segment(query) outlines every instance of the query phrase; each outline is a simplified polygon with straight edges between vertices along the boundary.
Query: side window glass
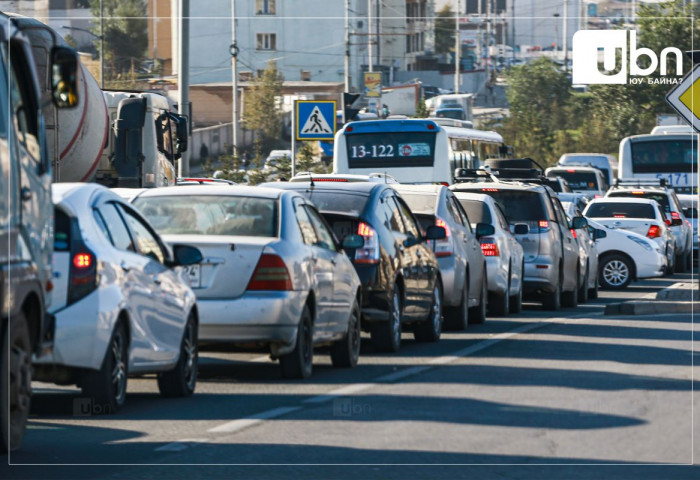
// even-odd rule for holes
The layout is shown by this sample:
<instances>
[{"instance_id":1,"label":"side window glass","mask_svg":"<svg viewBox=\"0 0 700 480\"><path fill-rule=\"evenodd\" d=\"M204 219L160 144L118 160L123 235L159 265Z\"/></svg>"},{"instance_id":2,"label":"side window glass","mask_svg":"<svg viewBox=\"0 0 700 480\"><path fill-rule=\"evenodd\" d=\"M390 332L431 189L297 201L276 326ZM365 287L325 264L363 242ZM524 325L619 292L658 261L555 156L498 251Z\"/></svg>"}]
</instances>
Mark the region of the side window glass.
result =
<instances>
[{"instance_id":1,"label":"side window glass","mask_svg":"<svg viewBox=\"0 0 700 480\"><path fill-rule=\"evenodd\" d=\"M306 210L303 206L301 200L295 200L294 204L295 206L295 213L300 230L303 240L306 245L316 245L318 242L318 238L314 229L310 218Z\"/></svg>"},{"instance_id":2,"label":"side window glass","mask_svg":"<svg viewBox=\"0 0 700 480\"><path fill-rule=\"evenodd\" d=\"M158 241L146 225L129 211L121 207L121 209L131 229L134 234L136 246L138 253L156 260L162 264L165 264L165 256L163 251L160 246Z\"/></svg>"},{"instance_id":3,"label":"side window glass","mask_svg":"<svg viewBox=\"0 0 700 480\"><path fill-rule=\"evenodd\" d=\"M108 241L114 245L114 242L112 238L109 230L102 216L98 210L94 208L93 213L95 221L98 227Z\"/></svg>"},{"instance_id":4,"label":"side window glass","mask_svg":"<svg viewBox=\"0 0 700 480\"><path fill-rule=\"evenodd\" d=\"M401 233L405 233L405 229L402 221L400 212L396 203L393 196L389 195L384 198L384 207L385 213L387 217L387 225L390 230Z\"/></svg>"},{"instance_id":5,"label":"side window glass","mask_svg":"<svg viewBox=\"0 0 700 480\"><path fill-rule=\"evenodd\" d=\"M471 223L466 212L462 206L456 198L457 197L451 196L452 200L454 203L454 207L460 216L465 227L471 232L473 231L472 228Z\"/></svg>"},{"instance_id":6,"label":"side window glass","mask_svg":"<svg viewBox=\"0 0 700 480\"><path fill-rule=\"evenodd\" d=\"M417 223L414 219L409 208L405 204L401 198L395 197L394 199L398 205L401 216L405 225L406 231L407 234L412 235L417 238L420 238L421 236L420 230Z\"/></svg>"},{"instance_id":7,"label":"side window glass","mask_svg":"<svg viewBox=\"0 0 700 480\"><path fill-rule=\"evenodd\" d=\"M107 230L108 236L111 242L117 249L131 251L135 251L135 248L128 230L121 216L113 203L107 203L98 208L98 214L102 217L105 226Z\"/></svg>"},{"instance_id":8,"label":"side window glass","mask_svg":"<svg viewBox=\"0 0 700 480\"><path fill-rule=\"evenodd\" d=\"M317 234L318 242L317 240L316 246L337 252L333 235L329 230L321 217L316 210L307 205L304 208L309 216Z\"/></svg>"},{"instance_id":9,"label":"side window glass","mask_svg":"<svg viewBox=\"0 0 700 480\"><path fill-rule=\"evenodd\" d=\"M12 46L10 56L12 64L10 83L10 98L15 124L15 131L19 141L36 162L39 162L41 158L40 145L38 138L38 106L34 104L32 95L27 90L32 86L32 80L28 76L28 72L26 67L23 63L24 56L18 47Z\"/></svg>"},{"instance_id":10,"label":"side window glass","mask_svg":"<svg viewBox=\"0 0 700 480\"><path fill-rule=\"evenodd\" d=\"M505 231L510 231L510 228L508 223L499 205L497 203L494 211L498 222L499 222L501 228Z\"/></svg>"},{"instance_id":11,"label":"side window glass","mask_svg":"<svg viewBox=\"0 0 700 480\"><path fill-rule=\"evenodd\" d=\"M555 206L555 211L557 216L558 222L563 228L568 228L568 221L565 213L562 206L558 199L553 199Z\"/></svg>"},{"instance_id":12,"label":"side window glass","mask_svg":"<svg viewBox=\"0 0 700 480\"><path fill-rule=\"evenodd\" d=\"M546 211L547 209L548 220L553 221L558 221L557 218L553 205L553 200L549 194L545 193L542 197L543 200L545 205Z\"/></svg>"},{"instance_id":13,"label":"side window glass","mask_svg":"<svg viewBox=\"0 0 700 480\"><path fill-rule=\"evenodd\" d=\"M459 214L456 210L454 205L452 202L450 197L447 197L446 202L446 208L449 214L452 218L455 223L459 224L463 224L463 222Z\"/></svg>"}]
</instances>

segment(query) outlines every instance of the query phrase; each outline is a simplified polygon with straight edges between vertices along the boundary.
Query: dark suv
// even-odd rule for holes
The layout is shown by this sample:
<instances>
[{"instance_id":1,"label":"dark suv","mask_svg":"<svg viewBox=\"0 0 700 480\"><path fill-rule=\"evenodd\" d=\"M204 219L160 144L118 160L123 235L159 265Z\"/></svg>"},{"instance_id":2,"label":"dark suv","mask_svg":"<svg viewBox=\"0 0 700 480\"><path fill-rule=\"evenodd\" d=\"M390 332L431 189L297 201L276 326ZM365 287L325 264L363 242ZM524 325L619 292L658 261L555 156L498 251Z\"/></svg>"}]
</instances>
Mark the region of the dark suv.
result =
<instances>
[{"instance_id":1,"label":"dark suv","mask_svg":"<svg viewBox=\"0 0 700 480\"><path fill-rule=\"evenodd\" d=\"M367 182L316 181L291 183L284 182L270 183L264 186L275 188L292 189L306 196L318 207L338 238L343 238L352 232L364 237L364 246L347 252L356 269L362 284L362 328L371 334L373 345L379 350L393 352L399 350L402 327L411 328L417 341L437 341L441 335L443 290L437 259L427 240L446 238L444 227L430 226L425 234L416 219L402 198L390 185Z\"/></svg>"}]
</instances>

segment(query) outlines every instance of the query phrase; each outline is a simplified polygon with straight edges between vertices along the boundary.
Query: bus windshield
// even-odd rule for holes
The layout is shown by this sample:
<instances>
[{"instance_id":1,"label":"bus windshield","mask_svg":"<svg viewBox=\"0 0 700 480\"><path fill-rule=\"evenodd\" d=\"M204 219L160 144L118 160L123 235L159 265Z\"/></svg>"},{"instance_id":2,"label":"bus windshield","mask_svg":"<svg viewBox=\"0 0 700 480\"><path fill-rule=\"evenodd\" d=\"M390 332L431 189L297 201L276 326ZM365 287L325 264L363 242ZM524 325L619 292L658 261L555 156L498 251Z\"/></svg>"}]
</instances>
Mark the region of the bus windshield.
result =
<instances>
[{"instance_id":1,"label":"bus windshield","mask_svg":"<svg viewBox=\"0 0 700 480\"><path fill-rule=\"evenodd\" d=\"M669 140L636 141L631 144L632 173L673 173L690 172L697 161L697 145L692 140L668 139Z\"/></svg>"},{"instance_id":2,"label":"bus windshield","mask_svg":"<svg viewBox=\"0 0 700 480\"><path fill-rule=\"evenodd\" d=\"M346 141L348 168L371 168L412 167L432 167L434 163L435 143L436 132L410 132L395 131L391 132L347 134Z\"/></svg>"}]
</instances>

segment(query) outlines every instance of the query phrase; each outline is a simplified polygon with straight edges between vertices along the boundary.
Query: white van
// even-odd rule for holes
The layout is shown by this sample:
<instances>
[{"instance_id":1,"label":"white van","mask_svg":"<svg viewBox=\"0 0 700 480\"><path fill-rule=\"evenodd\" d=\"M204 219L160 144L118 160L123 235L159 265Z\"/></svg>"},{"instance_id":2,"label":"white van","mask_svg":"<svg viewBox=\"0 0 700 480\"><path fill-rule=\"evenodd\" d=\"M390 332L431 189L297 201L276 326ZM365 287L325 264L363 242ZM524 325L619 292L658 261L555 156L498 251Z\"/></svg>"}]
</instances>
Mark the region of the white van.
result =
<instances>
[{"instance_id":1,"label":"white van","mask_svg":"<svg viewBox=\"0 0 700 480\"><path fill-rule=\"evenodd\" d=\"M558 165L563 166L592 166L602 171L608 184L612 186L617 175L618 165L618 161L616 157L612 155L600 153L565 153L559 158Z\"/></svg>"}]
</instances>

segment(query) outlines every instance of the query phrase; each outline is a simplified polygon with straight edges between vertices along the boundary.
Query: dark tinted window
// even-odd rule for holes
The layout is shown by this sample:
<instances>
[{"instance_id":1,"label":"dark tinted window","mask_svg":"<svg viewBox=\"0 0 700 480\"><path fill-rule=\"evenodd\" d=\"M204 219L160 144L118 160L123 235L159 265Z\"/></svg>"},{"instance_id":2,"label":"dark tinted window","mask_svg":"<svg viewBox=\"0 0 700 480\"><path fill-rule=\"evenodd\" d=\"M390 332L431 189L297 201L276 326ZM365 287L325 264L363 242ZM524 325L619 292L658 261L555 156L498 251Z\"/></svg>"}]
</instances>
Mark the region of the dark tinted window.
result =
<instances>
[{"instance_id":1,"label":"dark tinted window","mask_svg":"<svg viewBox=\"0 0 700 480\"><path fill-rule=\"evenodd\" d=\"M496 191L487 191L483 192L492 197L501 208L510 223L516 222L533 221L548 219L542 203L542 198L539 193L530 191L510 190L504 190L492 189ZM475 220L470 216L471 222Z\"/></svg>"},{"instance_id":2,"label":"dark tinted window","mask_svg":"<svg viewBox=\"0 0 700 480\"><path fill-rule=\"evenodd\" d=\"M71 241L71 224L69 216L66 213L59 209L55 209L54 218L54 251L70 251Z\"/></svg>"},{"instance_id":3,"label":"dark tinted window","mask_svg":"<svg viewBox=\"0 0 700 480\"><path fill-rule=\"evenodd\" d=\"M650 204L626 203L596 203L590 205L585 213L587 217L596 218L608 218L612 217L625 218L655 218L654 207Z\"/></svg>"},{"instance_id":4,"label":"dark tinted window","mask_svg":"<svg viewBox=\"0 0 700 480\"><path fill-rule=\"evenodd\" d=\"M383 133L360 134L345 134L347 148L348 168L377 168L433 166L436 133L404 132L381 132Z\"/></svg>"},{"instance_id":5,"label":"dark tinted window","mask_svg":"<svg viewBox=\"0 0 700 480\"><path fill-rule=\"evenodd\" d=\"M594 172L578 171L569 172L557 170L554 174L563 178L568 182L570 188L577 190L599 190L598 180Z\"/></svg>"},{"instance_id":6,"label":"dark tinted window","mask_svg":"<svg viewBox=\"0 0 700 480\"><path fill-rule=\"evenodd\" d=\"M687 140L677 140L670 139L666 140L640 141L630 143L631 151L632 173L658 173L691 172L697 161L697 144L689 139Z\"/></svg>"},{"instance_id":7,"label":"dark tinted window","mask_svg":"<svg viewBox=\"0 0 700 480\"><path fill-rule=\"evenodd\" d=\"M610 192L609 197L621 197L642 198L646 198L656 200L663 208L665 212L670 212L670 207L669 200L667 194L663 193L647 192L641 192L634 194L630 191L620 191L616 192Z\"/></svg>"},{"instance_id":8,"label":"dark tinted window","mask_svg":"<svg viewBox=\"0 0 700 480\"><path fill-rule=\"evenodd\" d=\"M472 200L458 199L463 208L465 209L470 220L473 224L480 223L484 223L493 224L490 210L486 204L477 200Z\"/></svg>"}]
</instances>

